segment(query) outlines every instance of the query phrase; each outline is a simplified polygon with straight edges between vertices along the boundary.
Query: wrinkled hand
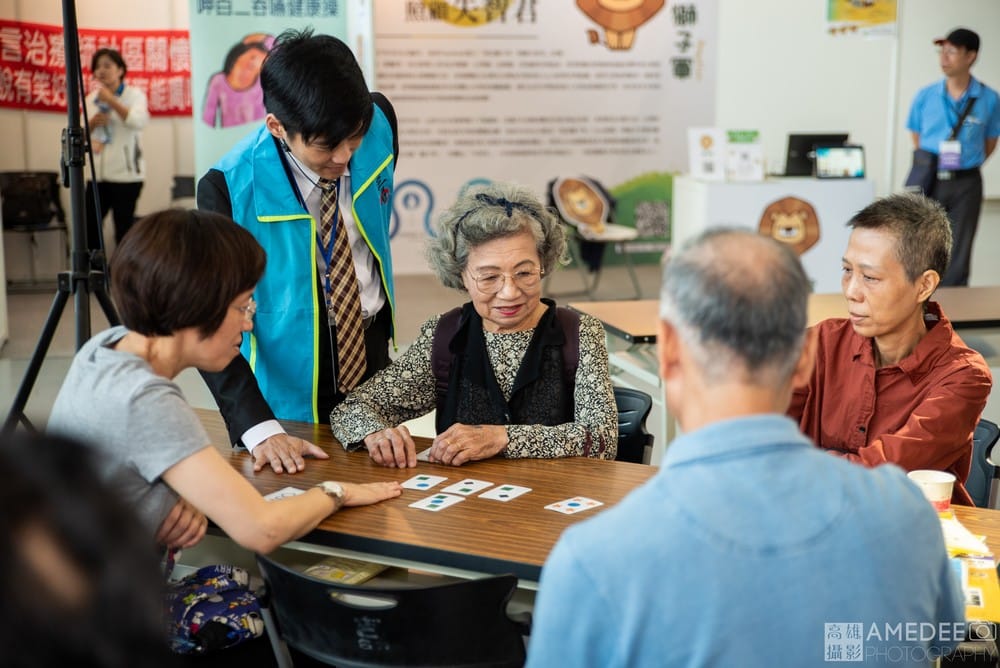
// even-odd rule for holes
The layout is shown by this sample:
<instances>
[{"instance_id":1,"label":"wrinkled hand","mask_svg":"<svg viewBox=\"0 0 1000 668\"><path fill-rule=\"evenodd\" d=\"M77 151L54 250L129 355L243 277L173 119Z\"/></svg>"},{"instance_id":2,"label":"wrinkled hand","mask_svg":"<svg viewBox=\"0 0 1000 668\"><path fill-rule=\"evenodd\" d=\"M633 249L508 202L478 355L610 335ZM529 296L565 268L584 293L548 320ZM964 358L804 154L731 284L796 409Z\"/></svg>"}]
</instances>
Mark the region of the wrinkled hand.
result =
<instances>
[{"instance_id":1,"label":"wrinkled hand","mask_svg":"<svg viewBox=\"0 0 1000 668\"><path fill-rule=\"evenodd\" d=\"M170 549L184 549L194 546L204 537L207 527L207 519L203 513L183 499L180 499L164 520L157 532L155 539L158 544Z\"/></svg>"},{"instance_id":2,"label":"wrinkled hand","mask_svg":"<svg viewBox=\"0 0 1000 668\"><path fill-rule=\"evenodd\" d=\"M456 423L435 438L429 453L429 461L448 465L459 466L467 462L490 458L503 450L509 442L506 427L499 425L465 425Z\"/></svg>"},{"instance_id":3,"label":"wrinkled hand","mask_svg":"<svg viewBox=\"0 0 1000 668\"><path fill-rule=\"evenodd\" d=\"M359 484L351 483L340 483L345 492L343 506L350 507L369 505L391 498L398 497L402 492L402 487L398 481Z\"/></svg>"},{"instance_id":4,"label":"wrinkled hand","mask_svg":"<svg viewBox=\"0 0 1000 668\"><path fill-rule=\"evenodd\" d=\"M409 467L415 467L417 463L416 454L416 446L408 430L404 425L394 428L388 428L372 433L365 437L363 441L373 461L383 466L404 468Z\"/></svg>"},{"instance_id":5,"label":"wrinkled hand","mask_svg":"<svg viewBox=\"0 0 1000 668\"><path fill-rule=\"evenodd\" d=\"M326 459L330 456L316 445L303 439L292 436L286 433L280 433L267 438L253 449L252 455L254 459L254 471L261 471L268 463L276 474L286 471L293 474L305 469L304 456L310 456L320 459Z\"/></svg>"}]
</instances>

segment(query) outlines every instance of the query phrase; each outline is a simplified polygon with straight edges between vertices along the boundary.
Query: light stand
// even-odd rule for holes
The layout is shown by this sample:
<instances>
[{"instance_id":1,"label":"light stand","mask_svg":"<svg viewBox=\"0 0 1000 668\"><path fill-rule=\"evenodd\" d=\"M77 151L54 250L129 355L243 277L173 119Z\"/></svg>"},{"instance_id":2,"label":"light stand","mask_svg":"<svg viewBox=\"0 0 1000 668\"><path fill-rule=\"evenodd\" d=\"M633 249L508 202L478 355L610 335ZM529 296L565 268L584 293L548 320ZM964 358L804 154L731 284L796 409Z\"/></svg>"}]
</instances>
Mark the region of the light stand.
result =
<instances>
[{"instance_id":1,"label":"light stand","mask_svg":"<svg viewBox=\"0 0 1000 668\"><path fill-rule=\"evenodd\" d=\"M24 410L70 294L74 295L76 350L80 349L91 336L90 294L94 293L110 324L117 325L119 321L114 307L106 291L103 271L92 270L92 260L87 241L85 201L85 187L83 171L87 146L83 129L80 124L81 72L78 33L74 0L62 0L64 43L66 70L68 123L62 134L61 167L63 184L68 185L70 192L70 271L59 272L56 294L22 381L2 428L2 434L7 435L20 423L33 430L33 426L24 414ZM104 258L99 250L98 259Z\"/></svg>"}]
</instances>

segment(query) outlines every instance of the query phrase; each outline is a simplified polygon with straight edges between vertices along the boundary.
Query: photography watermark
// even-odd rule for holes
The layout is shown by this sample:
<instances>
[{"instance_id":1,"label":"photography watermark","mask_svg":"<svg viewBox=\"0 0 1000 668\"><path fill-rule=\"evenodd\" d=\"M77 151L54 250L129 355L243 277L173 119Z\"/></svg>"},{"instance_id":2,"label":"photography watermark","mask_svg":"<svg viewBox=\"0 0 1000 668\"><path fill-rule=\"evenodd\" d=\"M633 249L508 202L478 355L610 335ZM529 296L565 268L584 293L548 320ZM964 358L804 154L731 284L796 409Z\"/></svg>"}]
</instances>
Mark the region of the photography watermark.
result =
<instances>
[{"instance_id":1,"label":"photography watermark","mask_svg":"<svg viewBox=\"0 0 1000 668\"><path fill-rule=\"evenodd\" d=\"M915 663L932 661L954 650L958 644L968 639L979 640L995 640L995 627L989 624L958 622L898 622L894 623L826 622L824 626L824 662L844 662Z\"/></svg>"}]
</instances>

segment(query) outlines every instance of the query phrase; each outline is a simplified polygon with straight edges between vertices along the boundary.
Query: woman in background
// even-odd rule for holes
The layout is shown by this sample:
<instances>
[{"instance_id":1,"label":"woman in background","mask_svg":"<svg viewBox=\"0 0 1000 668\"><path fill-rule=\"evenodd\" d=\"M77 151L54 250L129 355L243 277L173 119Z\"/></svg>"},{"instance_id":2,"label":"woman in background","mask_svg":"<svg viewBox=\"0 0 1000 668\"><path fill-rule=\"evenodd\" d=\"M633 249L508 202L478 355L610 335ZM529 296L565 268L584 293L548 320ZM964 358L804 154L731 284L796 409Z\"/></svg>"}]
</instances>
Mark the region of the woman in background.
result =
<instances>
[{"instance_id":1,"label":"woman in background","mask_svg":"<svg viewBox=\"0 0 1000 668\"><path fill-rule=\"evenodd\" d=\"M88 248L95 250L103 248L103 220L112 210L116 242L120 243L125 234L134 223L136 204L143 186L145 171L139 135L149 122L147 98L141 90L125 85L126 65L119 51L104 47L95 52L90 66L97 86L87 100L87 109L94 112L89 119L97 191L100 201L99 213L94 201L94 182L88 182L86 196L87 204Z\"/></svg>"}]
</instances>

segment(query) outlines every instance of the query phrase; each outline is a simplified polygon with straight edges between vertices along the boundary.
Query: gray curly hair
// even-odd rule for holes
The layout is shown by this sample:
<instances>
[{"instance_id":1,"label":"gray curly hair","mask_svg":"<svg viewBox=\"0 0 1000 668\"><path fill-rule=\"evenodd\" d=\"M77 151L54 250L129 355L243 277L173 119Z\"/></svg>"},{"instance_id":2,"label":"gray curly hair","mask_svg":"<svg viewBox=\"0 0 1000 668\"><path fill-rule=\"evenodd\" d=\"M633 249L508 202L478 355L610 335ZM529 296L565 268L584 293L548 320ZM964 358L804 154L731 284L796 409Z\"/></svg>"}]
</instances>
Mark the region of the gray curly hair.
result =
<instances>
[{"instance_id":1,"label":"gray curly hair","mask_svg":"<svg viewBox=\"0 0 1000 668\"><path fill-rule=\"evenodd\" d=\"M461 274L466 269L470 250L484 243L528 231L534 237L543 275L548 275L557 262L563 262L566 249L565 233L557 217L544 206L529 188L509 183L492 183L487 186L468 188L452 206L441 215L435 227L436 237L428 241L427 258L432 269L446 287L465 290Z\"/></svg>"}]
</instances>

